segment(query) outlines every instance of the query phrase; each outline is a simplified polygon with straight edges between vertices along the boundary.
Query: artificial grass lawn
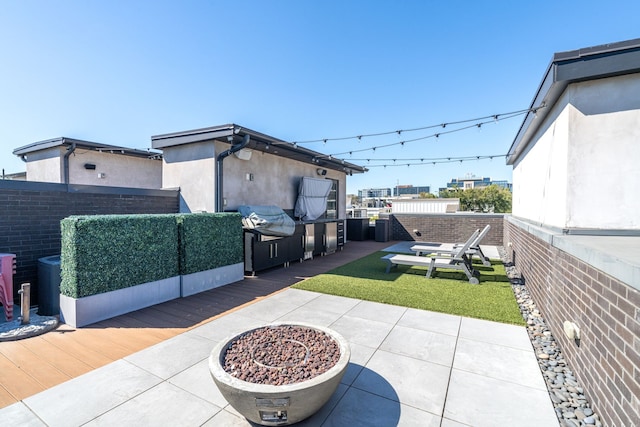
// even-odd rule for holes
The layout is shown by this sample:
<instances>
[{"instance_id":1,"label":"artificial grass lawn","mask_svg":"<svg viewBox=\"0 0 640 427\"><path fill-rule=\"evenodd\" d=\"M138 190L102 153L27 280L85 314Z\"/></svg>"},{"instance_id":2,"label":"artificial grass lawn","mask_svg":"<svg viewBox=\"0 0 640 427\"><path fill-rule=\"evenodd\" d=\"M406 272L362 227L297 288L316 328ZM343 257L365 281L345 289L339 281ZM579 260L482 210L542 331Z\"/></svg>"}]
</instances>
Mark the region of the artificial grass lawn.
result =
<instances>
[{"instance_id":1,"label":"artificial grass lawn","mask_svg":"<svg viewBox=\"0 0 640 427\"><path fill-rule=\"evenodd\" d=\"M499 260L492 261L492 267L485 267L481 264L473 265L480 273L480 285L470 285L464 273L452 270L437 270L433 278L425 279L426 267L399 266L392 269L390 273L385 273L386 262L380 259L388 252L377 252L325 273L295 284L294 288L402 306L520 325L524 322L503 265Z\"/></svg>"}]
</instances>

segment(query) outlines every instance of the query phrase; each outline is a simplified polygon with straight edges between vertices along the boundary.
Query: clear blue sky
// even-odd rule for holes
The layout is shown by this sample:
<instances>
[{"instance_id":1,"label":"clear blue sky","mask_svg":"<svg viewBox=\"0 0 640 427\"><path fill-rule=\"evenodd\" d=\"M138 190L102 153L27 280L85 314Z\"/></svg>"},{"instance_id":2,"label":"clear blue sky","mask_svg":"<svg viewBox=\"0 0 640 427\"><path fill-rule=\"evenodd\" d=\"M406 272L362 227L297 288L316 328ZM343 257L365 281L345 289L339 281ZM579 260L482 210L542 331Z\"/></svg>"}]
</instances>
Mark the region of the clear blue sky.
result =
<instances>
[{"instance_id":1,"label":"clear blue sky","mask_svg":"<svg viewBox=\"0 0 640 427\"><path fill-rule=\"evenodd\" d=\"M15 148L46 139L62 136L141 149L151 148L151 135L233 123L289 141L335 138L415 128L505 113L528 108L553 53L640 37L640 1L349 1L228 1L43 1L0 1L0 167L9 173L25 170L23 162L11 153ZM433 164L425 159L506 154L523 119L518 117L476 128L383 149L338 156L364 166L388 164L348 179L347 192L370 187L392 187L398 184L430 185L434 192L451 179L468 173L511 181L511 168L501 159ZM435 134L435 129L398 135L307 144L309 148L328 154L348 152ZM422 159L427 165L395 166L391 159Z\"/></svg>"}]
</instances>

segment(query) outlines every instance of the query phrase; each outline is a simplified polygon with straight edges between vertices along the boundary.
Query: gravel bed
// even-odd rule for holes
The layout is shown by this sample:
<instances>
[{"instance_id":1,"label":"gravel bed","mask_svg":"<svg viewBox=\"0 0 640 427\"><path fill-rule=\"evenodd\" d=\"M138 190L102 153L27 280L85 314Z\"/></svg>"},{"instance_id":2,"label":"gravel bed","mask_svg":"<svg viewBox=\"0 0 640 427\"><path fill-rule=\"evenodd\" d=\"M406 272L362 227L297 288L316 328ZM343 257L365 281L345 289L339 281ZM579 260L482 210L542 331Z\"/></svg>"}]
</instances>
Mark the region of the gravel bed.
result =
<instances>
[{"instance_id":1,"label":"gravel bed","mask_svg":"<svg viewBox=\"0 0 640 427\"><path fill-rule=\"evenodd\" d=\"M257 384L280 385L291 384L309 380L327 371L337 363L340 357L340 349L338 343L331 337L322 331L311 328L295 325L278 325L259 328L248 332L235 339L229 346L225 354L223 368L227 373L241 380Z\"/></svg>"},{"instance_id":2,"label":"gravel bed","mask_svg":"<svg viewBox=\"0 0 640 427\"><path fill-rule=\"evenodd\" d=\"M519 307L527 326L527 330L533 347L560 425L564 427L596 426L601 427L602 423L598 415L592 410L581 386L577 381L563 356L562 352L531 297L520 274L512 263L505 262L506 271L511 283ZM503 248L499 248L502 259L507 259Z\"/></svg>"}]
</instances>

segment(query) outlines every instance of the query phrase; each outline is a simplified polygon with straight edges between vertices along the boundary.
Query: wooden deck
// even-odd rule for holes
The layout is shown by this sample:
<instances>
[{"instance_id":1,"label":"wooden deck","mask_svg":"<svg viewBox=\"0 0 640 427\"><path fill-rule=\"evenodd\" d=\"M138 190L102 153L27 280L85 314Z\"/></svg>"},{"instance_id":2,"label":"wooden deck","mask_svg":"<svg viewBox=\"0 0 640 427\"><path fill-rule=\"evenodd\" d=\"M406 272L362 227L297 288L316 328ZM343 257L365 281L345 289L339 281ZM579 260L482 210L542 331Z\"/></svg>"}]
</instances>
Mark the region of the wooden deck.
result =
<instances>
[{"instance_id":1,"label":"wooden deck","mask_svg":"<svg viewBox=\"0 0 640 427\"><path fill-rule=\"evenodd\" d=\"M288 268L276 268L238 282L188 297L174 300L110 319L81 328L73 328L63 324L56 329L42 335L21 340L0 343L0 408L4 407L167 339L283 290L293 284L384 248L393 243L364 241L360 242L347 242L343 251L297 264L293 264Z\"/></svg>"}]
</instances>

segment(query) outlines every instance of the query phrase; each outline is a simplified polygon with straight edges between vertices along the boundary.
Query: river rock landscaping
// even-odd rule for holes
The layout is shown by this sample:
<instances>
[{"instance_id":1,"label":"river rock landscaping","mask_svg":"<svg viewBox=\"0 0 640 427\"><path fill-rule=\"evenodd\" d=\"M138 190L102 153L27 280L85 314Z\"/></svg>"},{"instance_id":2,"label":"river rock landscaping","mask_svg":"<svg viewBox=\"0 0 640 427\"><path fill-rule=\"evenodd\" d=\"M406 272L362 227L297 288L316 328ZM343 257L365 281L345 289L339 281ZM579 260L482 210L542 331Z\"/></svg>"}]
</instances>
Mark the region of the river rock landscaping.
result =
<instances>
[{"instance_id":1,"label":"river rock landscaping","mask_svg":"<svg viewBox=\"0 0 640 427\"><path fill-rule=\"evenodd\" d=\"M573 374L562 354L562 352L531 297L521 276L513 264L505 262L506 271L509 278L519 307L527 326L527 330L535 352L557 416L561 427L602 426L599 416L591 408L582 388ZM501 250L501 257L505 259L505 253Z\"/></svg>"}]
</instances>

